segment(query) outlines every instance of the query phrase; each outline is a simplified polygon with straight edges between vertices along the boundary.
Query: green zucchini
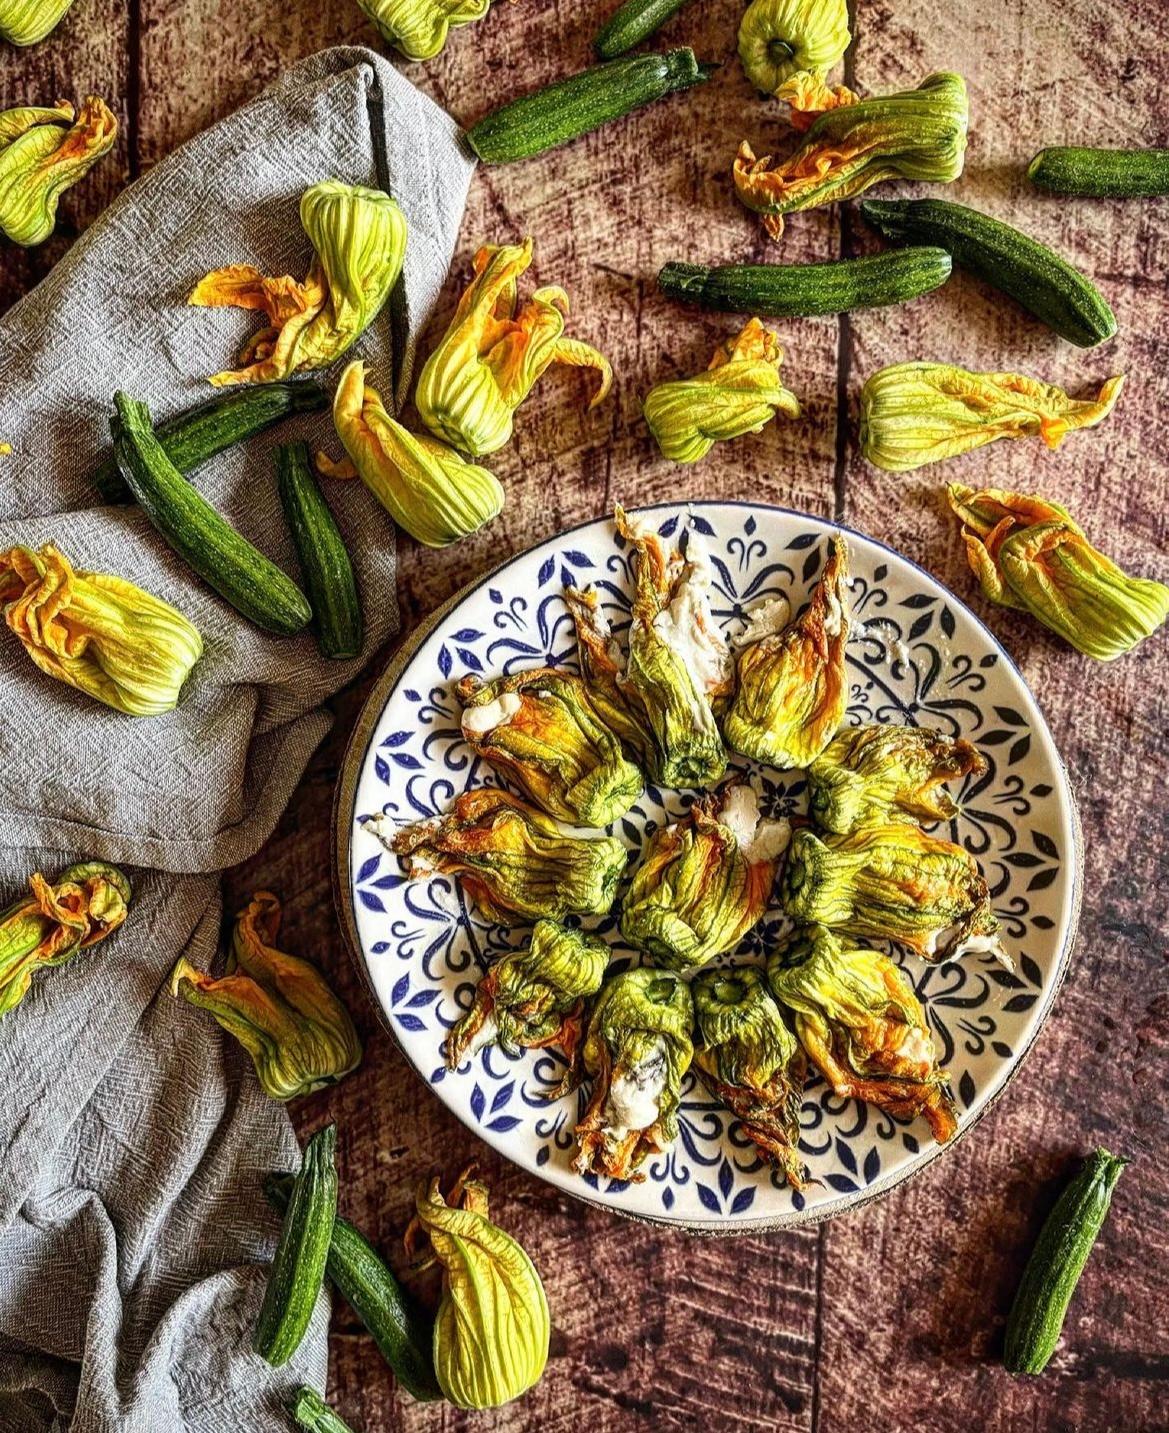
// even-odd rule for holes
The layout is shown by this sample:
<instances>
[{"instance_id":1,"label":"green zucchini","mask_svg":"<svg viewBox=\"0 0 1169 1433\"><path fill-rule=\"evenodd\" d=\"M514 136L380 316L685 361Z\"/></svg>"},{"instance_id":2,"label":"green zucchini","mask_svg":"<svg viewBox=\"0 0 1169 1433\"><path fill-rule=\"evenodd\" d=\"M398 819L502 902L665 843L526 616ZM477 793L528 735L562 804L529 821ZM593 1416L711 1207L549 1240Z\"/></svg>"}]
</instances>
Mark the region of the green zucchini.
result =
<instances>
[{"instance_id":1,"label":"green zucchini","mask_svg":"<svg viewBox=\"0 0 1169 1433\"><path fill-rule=\"evenodd\" d=\"M594 50L602 60L611 59L633 48L658 30L681 9L688 0L625 0L594 38Z\"/></svg>"},{"instance_id":2,"label":"green zucchini","mask_svg":"<svg viewBox=\"0 0 1169 1433\"><path fill-rule=\"evenodd\" d=\"M358 657L361 651L363 632L362 613L352 564L340 531L312 473L307 445L298 443L279 446L276 456L278 488L282 505L299 557L301 570L313 611L318 644L324 656L335 659Z\"/></svg>"},{"instance_id":3,"label":"green zucchini","mask_svg":"<svg viewBox=\"0 0 1169 1433\"><path fill-rule=\"evenodd\" d=\"M1113 312L1098 290L1083 274L1044 245L1011 226L965 206L946 201L929 199L925 200L862 201L861 214L874 229L895 245L932 244L945 248L957 264L1017 301L1061 336L1082 347L1092 347L1114 336L1117 326Z\"/></svg>"},{"instance_id":4,"label":"green zucchini","mask_svg":"<svg viewBox=\"0 0 1169 1433\"><path fill-rule=\"evenodd\" d=\"M324 1400L316 1391L307 1386L302 1386L293 1397L288 1408L299 1427L307 1433L353 1433L352 1429Z\"/></svg>"},{"instance_id":5,"label":"green zucchini","mask_svg":"<svg viewBox=\"0 0 1169 1433\"><path fill-rule=\"evenodd\" d=\"M707 308L775 317L819 315L905 302L936 289L949 278L952 263L949 253L938 247L914 247L861 258L824 263L787 265L729 265L714 267L676 263L666 264L658 274L658 288L671 297L700 304Z\"/></svg>"},{"instance_id":6,"label":"green zucchini","mask_svg":"<svg viewBox=\"0 0 1169 1433\"><path fill-rule=\"evenodd\" d=\"M1106 198L1155 197L1169 195L1169 148L1119 149L1075 147L1049 147L1037 153L1028 167L1028 177L1037 187L1056 194Z\"/></svg>"},{"instance_id":7,"label":"green zucchini","mask_svg":"<svg viewBox=\"0 0 1169 1433\"><path fill-rule=\"evenodd\" d=\"M334 1160L336 1127L330 1124L311 1137L303 1153L301 1169L293 1179L279 1239L253 1339L253 1348L272 1366L283 1366L297 1349L306 1333L324 1278L337 1204L337 1178Z\"/></svg>"},{"instance_id":8,"label":"green zucchini","mask_svg":"<svg viewBox=\"0 0 1169 1433\"><path fill-rule=\"evenodd\" d=\"M241 387L186 410L157 425L155 431L166 454L184 476L219 453L295 413L322 411L328 406L329 397L320 384L310 379ZM133 503L133 494L120 475L115 456L111 452L92 473L92 480L106 503Z\"/></svg>"},{"instance_id":9,"label":"green zucchini","mask_svg":"<svg viewBox=\"0 0 1169 1433\"><path fill-rule=\"evenodd\" d=\"M382 1355L404 1389L419 1401L432 1401L441 1397L433 1365L433 1320L400 1285L385 1262L360 1231L342 1217L335 1218L327 1262L327 1276L368 1329ZM272 1174L265 1180L264 1192L278 1210L286 1209L292 1185L292 1176Z\"/></svg>"},{"instance_id":10,"label":"green zucchini","mask_svg":"<svg viewBox=\"0 0 1169 1433\"><path fill-rule=\"evenodd\" d=\"M1060 1195L1042 1229L1027 1264L1010 1313L1005 1333L1004 1364L1010 1373L1038 1374L1044 1370L1058 1342L1069 1303L1107 1214L1115 1185L1128 1160L1098 1148Z\"/></svg>"},{"instance_id":11,"label":"green zucchini","mask_svg":"<svg viewBox=\"0 0 1169 1433\"><path fill-rule=\"evenodd\" d=\"M608 61L511 102L488 114L465 133L465 139L478 157L487 164L525 159L570 141L655 100L708 79L715 67L699 63L690 48L678 48L665 53L635 55Z\"/></svg>"},{"instance_id":12,"label":"green zucchini","mask_svg":"<svg viewBox=\"0 0 1169 1433\"><path fill-rule=\"evenodd\" d=\"M288 636L302 630L312 618L312 610L303 593L290 578L239 533L189 484L166 454L153 429L148 406L120 392L115 395L116 416L111 422L118 468L149 520L180 557L241 614L265 630Z\"/></svg>"}]
</instances>

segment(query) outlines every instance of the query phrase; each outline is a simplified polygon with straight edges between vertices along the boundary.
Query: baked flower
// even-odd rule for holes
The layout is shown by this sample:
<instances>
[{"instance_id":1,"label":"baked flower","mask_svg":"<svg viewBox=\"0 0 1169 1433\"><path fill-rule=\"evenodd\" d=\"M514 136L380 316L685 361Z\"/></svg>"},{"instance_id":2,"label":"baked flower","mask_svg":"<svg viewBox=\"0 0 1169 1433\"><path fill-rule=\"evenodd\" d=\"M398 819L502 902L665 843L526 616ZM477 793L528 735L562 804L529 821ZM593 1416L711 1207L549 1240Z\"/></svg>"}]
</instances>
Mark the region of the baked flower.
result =
<instances>
[{"instance_id":1,"label":"baked flower","mask_svg":"<svg viewBox=\"0 0 1169 1433\"><path fill-rule=\"evenodd\" d=\"M939 1143L949 1141L958 1126L947 1074L940 1069L924 1010L907 976L887 955L850 945L822 927L813 926L775 951L768 962L767 978L776 1000L793 1012L798 1040L837 1095L867 1101L901 1120L924 1115Z\"/></svg>"},{"instance_id":2,"label":"baked flower","mask_svg":"<svg viewBox=\"0 0 1169 1433\"><path fill-rule=\"evenodd\" d=\"M845 717L848 695L845 662L849 623L847 548L843 539L835 536L825 566L807 607L795 621L781 627L787 605L764 604L749 620L748 627L738 640L737 691L723 721L723 735L730 749L781 769L806 767L822 753Z\"/></svg>"},{"instance_id":3,"label":"baked flower","mask_svg":"<svg viewBox=\"0 0 1169 1433\"><path fill-rule=\"evenodd\" d=\"M308 960L282 952L274 944L280 927L281 907L276 895L258 890L237 917L223 977L216 978L196 968L183 956L171 971L170 993L207 1012L249 1052L263 1091L274 1100L286 1101L338 1082L359 1064L363 1050L348 1012L318 968Z\"/></svg>"},{"instance_id":4,"label":"baked flower","mask_svg":"<svg viewBox=\"0 0 1169 1433\"><path fill-rule=\"evenodd\" d=\"M359 7L372 21L384 39L410 61L424 61L436 57L445 45L449 29L484 18L492 0L358 0Z\"/></svg>"},{"instance_id":5,"label":"baked flower","mask_svg":"<svg viewBox=\"0 0 1169 1433\"><path fill-rule=\"evenodd\" d=\"M621 743L593 708L588 688L580 677L546 667L483 683L472 675L461 680L456 691L463 705L462 733L472 748L549 815L580 826L604 827L624 814L643 793L643 781L637 768L624 756Z\"/></svg>"},{"instance_id":6,"label":"baked flower","mask_svg":"<svg viewBox=\"0 0 1169 1433\"><path fill-rule=\"evenodd\" d=\"M627 658L625 651L613 632L595 587L583 590L571 586L564 589L563 598L574 622L579 665L593 706L606 725L618 736L626 753L640 769L658 776L659 768L658 750L646 710L625 681Z\"/></svg>"},{"instance_id":7,"label":"baked flower","mask_svg":"<svg viewBox=\"0 0 1169 1433\"><path fill-rule=\"evenodd\" d=\"M912 361L881 369L866 381L861 394L860 443L862 454L876 466L888 471L907 471L961 454L1001 439L1039 436L1049 448L1056 449L1070 431L1097 426L1112 411L1123 386L1123 375L1108 380L1094 399L1071 399L1063 389L1017 373L975 373L950 365Z\"/></svg>"},{"instance_id":8,"label":"baked flower","mask_svg":"<svg viewBox=\"0 0 1169 1433\"><path fill-rule=\"evenodd\" d=\"M481 787L462 793L445 816L393 830L384 815L366 819L365 827L402 861L408 875L415 879L437 874L458 875L465 891L486 919L510 926L544 918L561 921L569 914L606 914L611 907L627 858L623 843L612 837L585 839L564 834L552 820L509 792L493 787Z\"/></svg>"},{"instance_id":9,"label":"baked flower","mask_svg":"<svg viewBox=\"0 0 1169 1433\"><path fill-rule=\"evenodd\" d=\"M664 457L680 463L692 463L704 457L716 442L758 432L779 412L792 419L800 417L799 400L779 381L783 355L777 334L766 328L757 317L750 320L736 340L718 345L706 372L695 377L657 384L643 401L645 419Z\"/></svg>"},{"instance_id":10,"label":"baked flower","mask_svg":"<svg viewBox=\"0 0 1169 1433\"><path fill-rule=\"evenodd\" d=\"M65 102L53 107L28 106L0 112L0 233L16 244L27 247L43 243L54 230L59 200L64 191L79 181L113 147L117 133L117 121L103 100L89 95L75 119L73 107Z\"/></svg>"},{"instance_id":11,"label":"baked flower","mask_svg":"<svg viewBox=\"0 0 1169 1433\"><path fill-rule=\"evenodd\" d=\"M953 819L959 809L942 786L969 775L982 776L987 770L986 760L968 741L951 738L934 729L911 726L868 724L842 730L808 769L809 811L816 824L826 831L843 834L861 826L899 818L924 823Z\"/></svg>"},{"instance_id":12,"label":"baked flower","mask_svg":"<svg viewBox=\"0 0 1169 1433\"><path fill-rule=\"evenodd\" d=\"M21 545L0 553L0 608L7 626L17 635L34 663L47 674L129 715L147 716L169 711L177 705L183 684L203 650L199 633L176 608L127 581L111 575L76 569L53 545L45 544L38 552Z\"/></svg>"},{"instance_id":13,"label":"baked flower","mask_svg":"<svg viewBox=\"0 0 1169 1433\"><path fill-rule=\"evenodd\" d=\"M968 561L989 600L1027 612L1087 655L1106 662L1124 654L1156 631L1169 615L1169 587L1150 579L1133 578L1095 549L1064 507L1044 499L992 488L979 491L952 484L948 492L951 507L961 520Z\"/></svg>"},{"instance_id":14,"label":"baked flower","mask_svg":"<svg viewBox=\"0 0 1169 1433\"><path fill-rule=\"evenodd\" d=\"M657 830L649 842L626 895L621 918L621 936L656 965L680 971L692 970L735 948L765 913L780 858L791 834L788 822L760 817L756 792L745 783L728 787L720 796L695 799L684 819Z\"/></svg>"},{"instance_id":15,"label":"baked flower","mask_svg":"<svg viewBox=\"0 0 1169 1433\"><path fill-rule=\"evenodd\" d=\"M853 197L882 181L898 178L944 183L958 178L962 172L968 117L967 90L961 77L952 73L931 74L917 89L845 103L825 108L808 130L802 145L789 158L773 163L770 154L757 159L750 145L744 140L733 168L734 187L743 203L763 216L764 226L774 239L783 235L784 215Z\"/></svg>"},{"instance_id":16,"label":"baked flower","mask_svg":"<svg viewBox=\"0 0 1169 1433\"><path fill-rule=\"evenodd\" d=\"M775 95L783 82L798 72L806 70L822 77L841 60L850 42L847 0L752 0L739 24L738 53L748 79L761 92Z\"/></svg>"},{"instance_id":17,"label":"baked flower","mask_svg":"<svg viewBox=\"0 0 1169 1433\"><path fill-rule=\"evenodd\" d=\"M647 968L635 968L611 977L602 987L591 1016L582 1052L585 1070L593 1081L592 1096L575 1132L579 1150L573 1162L574 1170L637 1183L645 1179L641 1167L648 1156L659 1153L676 1138L681 1084L692 1058L693 1003L688 987L676 974Z\"/></svg>"},{"instance_id":18,"label":"baked flower","mask_svg":"<svg viewBox=\"0 0 1169 1433\"><path fill-rule=\"evenodd\" d=\"M475 278L463 294L447 332L426 361L416 384L415 401L420 417L435 436L475 456L488 455L505 445L512 435L514 412L544 372L554 363L594 368L600 375L600 385L589 406L600 403L611 387L612 371L606 359L586 343L563 337L569 298L559 287L538 288L522 306L518 300L518 278L532 263L532 241L528 237L522 245L483 245L474 257Z\"/></svg>"},{"instance_id":19,"label":"baked flower","mask_svg":"<svg viewBox=\"0 0 1169 1433\"><path fill-rule=\"evenodd\" d=\"M313 247L314 257L303 282L289 276L265 277L253 265L231 265L206 275L187 300L194 306L238 308L263 312L269 323L243 347L238 368L211 376L211 384L265 383L324 368L343 355L378 315L400 274L406 250L407 223L396 201L382 191L326 180L306 189L300 201L300 222Z\"/></svg>"},{"instance_id":20,"label":"baked flower","mask_svg":"<svg viewBox=\"0 0 1169 1433\"><path fill-rule=\"evenodd\" d=\"M768 992L761 972L753 967L702 971L691 984L699 1039L694 1056L695 1067L709 1089L738 1119L763 1158L796 1189L801 1188L807 1172L798 1151L800 1111L807 1071L805 1053Z\"/></svg>"},{"instance_id":21,"label":"baked flower","mask_svg":"<svg viewBox=\"0 0 1169 1433\"><path fill-rule=\"evenodd\" d=\"M992 911L989 890L975 858L960 845L929 835L909 823L893 822L821 838L806 828L793 833L779 890L786 910L797 922L823 925L854 936L891 940L908 947L930 962L939 963L970 953L989 953L1007 961L995 934L1000 926Z\"/></svg>"},{"instance_id":22,"label":"baked flower","mask_svg":"<svg viewBox=\"0 0 1169 1433\"><path fill-rule=\"evenodd\" d=\"M39 872L29 878L29 893L0 913L0 1017L22 1002L36 970L66 963L80 950L93 946L113 932L126 920L131 894L130 882L118 868L99 861L78 863L65 869L51 885Z\"/></svg>"}]
</instances>

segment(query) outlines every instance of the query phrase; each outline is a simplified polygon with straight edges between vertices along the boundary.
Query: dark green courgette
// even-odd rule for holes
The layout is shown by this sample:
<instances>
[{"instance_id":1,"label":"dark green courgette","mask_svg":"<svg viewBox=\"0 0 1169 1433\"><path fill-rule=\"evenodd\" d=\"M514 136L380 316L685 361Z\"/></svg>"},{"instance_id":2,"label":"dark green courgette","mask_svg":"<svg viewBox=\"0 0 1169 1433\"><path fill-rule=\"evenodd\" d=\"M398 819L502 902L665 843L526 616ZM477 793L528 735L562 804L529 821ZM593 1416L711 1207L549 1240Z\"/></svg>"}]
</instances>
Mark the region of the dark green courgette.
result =
<instances>
[{"instance_id":1,"label":"dark green courgette","mask_svg":"<svg viewBox=\"0 0 1169 1433\"><path fill-rule=\"evenodd\" d=\"M1004 1349L1004 1365L1010 1373L1038 1374L1044 1370L1058 1342L1069 1304L1109 1209L1114 1186L1128 1161L1098 1148L1060 1195L1039 1236L1023 1274L1007 1324Z\"/></svg>"},{"instance_id":2,"label":"dark green courgette","mask_svg":"<svg viewBox=\"0 0 1169 1433\"><path fill-rule=\"evenodd\" d=\"M789 265L730 265L711 267L678 263L666 264L658 274L658 288L671 297L719 310L777 317L819 315L905 302L936 289L948 279L953 265L949 254L937 246L888 251L874 256L826 263Z\"/></svg>"},{"instance_id":3,"label":"dark green courgette","mask_svg":"<svg viewBox=\"0 0 1169 1433\"><path fill-rule=\"evenodd\" d=\"M568 142L663 96L705 81L715 68L698 62L690 48L679 48L665 53L630 56L603 63L497 108L465 132L465 137L472 150L487 164L525 159Z\"/></svg>"},{"instance_id":4,"label":"dark green courgette","mask_svg":"<svg viewBox=\"0 0 1169 1433\"><path fill-rule=\"evenodd\" d=\"M154 432L147 406L119 392L115 396L116 416L111 425L119 469L146 516L179 556L242 615L266 630L287 636L302 630L312 618L311 606L295 583L236 530L185 479L166 454Z\"/></svg>"},{"instance_id":5,"label":"dark green courgette","mask_svg":"<svg viewBox=\"0 0 1169 1433\"><path fill-rule=\"evenodd\" d=\"M280 500L295 544L313 612L318 645L324 656L335 659L355 657L360 654L363 634L362 614L354 572L344 540L311 470L308 448L303 442L279 446L276 460Z\"/></svg>"},{"instance_id":6,"label":"dark green courgette","mask_svg":"<svg viewBox=\"0 0 1169 1433\"><path fill-rule=\"evenodd\" d=\"M303 1385L294 1396L289 1406L289 1410L300 1428L307 1433L354 1433L349 1426L321 1397L316 1391Z\"/></svg>"},{"instance_id":7,"label":"dark green courgette","mask_svg":"<svg viewBox=\"0 0 1169 1433\"><path fill-rule=\"evenodd\" d=\"M1027 171L1030 181L1040 188L1056 194L1106 198L1157 197L1169 195L1169 148L1117 149L1074 147L1051 147L1041 150L1032 160Z\"/></svg>"},{"instance_id":8,"label":"dark green courgette","mask_svg":"<svg viewBox=\"0 0 1169 1433\"><path fill-rule=\"evenodd\" d=\"M342 1217L335 1218L327 1262L327 1276L365 1325L402 1387L418 1401L431 1401L442 1397L432 1364L433 1320L399 1284L388 1266L360 1231ZM287 1207L293 1177L274 1173L265 1180L264 1193L279 1211Z\"/></svg>"},{"instance_id":9,"label":"dark green courgette","mask_svg":"<svg viewBox=\"0 0 1169 1433\"><path fill-rule=\"evenodd\" d=\"M928 244L944 247L957 264L1014 299L1060 335L1081 347L1092 347L1114 336L1117 325L1111 309L1094 285L1083 274L1044 245L1011 226L965 206L941 200L880 201L870 200L860 203L861 214L874 229L895 245Z\"/></svg>"},{"instance_id":10,"label":"dark green courgette","mask_svg":"<svg viewBox=\"0 0 1169 1433\"><path fill-rule=\"evenodd\" d=\"M611 59L635 47L660 28L680 10L687 0L625 0L596 35L594 41L594 50L602 60Z\"/></svg>"},{"instance_id":11,"label":"dark green courgette","mask_svg":"<svg viewBox=\"0 0 1169 1433\"><path fill-rule=\"evenodd\" d=\"M175 415L156 426L155 432L168 458L186 476L207 460L296 413L323 411L330 400L321 385L311 379L241 387ZM97 467L91 477L101 496L109 503L131 503L134 497L117 468L116 457L111 452Z\"/></svg>"},{"instance_id":12,"label":"dark green courgette","mask_svg":"<svg viewBox=\"0 0 1169 1433\"><path fill-rule=\"evenodd\" d=\"M330 1125L315 1133L305 1148L299 1173L293 1178L280 1236L253 1339L253 1349L274 1367L284 1365L299 1346L308 1327L324 1278L337 1204L337 1176L334 1162L335 1127Z\"/></svg>"}]
</instances>

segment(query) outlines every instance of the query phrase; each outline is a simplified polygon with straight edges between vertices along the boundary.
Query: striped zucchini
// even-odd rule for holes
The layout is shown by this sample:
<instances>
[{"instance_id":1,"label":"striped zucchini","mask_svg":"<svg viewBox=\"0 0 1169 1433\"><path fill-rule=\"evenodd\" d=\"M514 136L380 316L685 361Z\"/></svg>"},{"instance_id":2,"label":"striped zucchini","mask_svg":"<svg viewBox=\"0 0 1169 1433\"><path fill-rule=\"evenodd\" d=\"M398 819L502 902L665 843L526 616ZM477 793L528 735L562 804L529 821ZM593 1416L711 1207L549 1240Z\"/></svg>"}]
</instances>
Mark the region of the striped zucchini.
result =
<instances>
[{"instance_id":1,"label":"striped zucchini","mask_svg":"<svg viewBox=\"0 0 1169 1433\"><path fill-rule=\"evenodd\" d=\"M313 611L317 640L322 654L331 659L353 658L361 653L363 631L362 613L352 564L340 531L312 473L307 445L296 443L279 446L276 460L280 500L299 556L301 570Z\"/></svg>"},{"instance_id":2,"label":"striped zucchini","mask_svg":"<svg viewBox=\"0 0 1169 1433\"><path fill-rule=\"evenodd\" d=\"M299 1427L306 1433L353 1433L352 1429L324 1400L316 1391L307 1386L302 1386L290 1401L289 1410Z\"/></svg>"},{"instance_id":3,"label":"striped zucchini","mask_svg":"<svg viewBox=\"0 0 1169 1433\"><path fill-rule=\"evenodd\" d=\"M594 50L602 60L611 59L635 47L668 22L688 0L625 0L597 34L594 40Z\"/></svg>"},{"instance_id":4,"label":"striped zucchini","mask_svg":"<svg viewBox=\"0 0 1169 1433\"><path fill-rule=\"evenodd\" d=\"M1106 198L1157 197L1169 195L1169 148L1117 149L1074 147L1049 147L1037 153L1028 167L1028 178L1039 188L1057 194Z\"/></svg>"}]
</instances>

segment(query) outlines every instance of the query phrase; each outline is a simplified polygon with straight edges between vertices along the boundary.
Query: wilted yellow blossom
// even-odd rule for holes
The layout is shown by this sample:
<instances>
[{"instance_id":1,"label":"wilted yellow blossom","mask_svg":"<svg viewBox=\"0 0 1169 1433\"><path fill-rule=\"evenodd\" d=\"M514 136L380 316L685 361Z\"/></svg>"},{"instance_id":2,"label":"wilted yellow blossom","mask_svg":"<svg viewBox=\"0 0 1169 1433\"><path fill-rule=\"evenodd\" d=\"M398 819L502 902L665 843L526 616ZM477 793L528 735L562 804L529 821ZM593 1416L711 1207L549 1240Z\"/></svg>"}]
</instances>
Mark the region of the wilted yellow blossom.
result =
<instances>
[{"instance_id":1,"label":"wilted yellow blossom","mask_svg":"<svg viewBox=\"0 0 1169 1433\"><path fill-rule=\"evenodd\" d=\"M822 77L840 61L850 42L847 0L752 0L741 19L738 36L738 53L747 77L758 90L774 95L783 82L798 72L807 71Z\"/></svg>"},{"instance_id":2,"label":"wilted yellow blossom","mask_svg":"<svg viewBox=\"0 0 1169 1433\"><path fill-rule=\"evenodd\" d=\"M783 355L777 334L765 327L757 317L751 319L734 342L719 344L704 375L657 384L643 401L645 419L664 457L680 463L693 463L706 455L715 442L759 432L779 412L792 419L800 417L799 400L779 381Z\"/></svg>"},{"instance_id":3,"label":"wilted yellow blossom","mask_svg":"<svg viewBox=\"0 0 1169 1433\"><path fill-rule=\"evenodd\" d=\"M19 546L0 553L0 606L6 624L19 638L40 670L125 713L141 716L155 715L176 707L183 683L203 650L200 635L190 622L169 604L120 577L75 569L55 547L47 543L38 552Z\"/></svg>"},{"instance_id":4,"label":"wilted yellow blossom","mask_svg":"<svg viewBox=\"0 0 1169 1433\"><path fill-rule=\"evenodd\" d=\"M1123 385L1123 375L1107 380L1095 399L1072 400L1063 389L1014 372L975 373L946 364L912 362L886 367L868 378L861 395L860 444L862 453L873 465L888 471L906 471L955 456L1003 438L1039 436L1049 448L1056 449L1070 431L1097 426L1113 409Z\"/></svg>"},{"instance_id":5,"label":"wilted yellow blossom","mask_svg":"<svg viewBox=\"0 0 1169 1433\"><path fill-rule=\"evenodd\" d=\"M569 299L561 287L538 288L523 305L519 305L517 280L532 262L532 241L528 237L522 245L483 245L474 257L474 279L463 294L447 332L426 361L416 384L415 401L421 420L439 438L477 457L500 449L512 436L513 414L542 374L554 363L595 368L602 379L589 407L596 406L608 393L612 379L611 366L593 347L563 335Z\"/></svg>"},{"instance_id":6,"label":"wilted yellow blossom","mask_svg":"<svg viewBox=\"0 0 1169 1433\"><path fill-rule=\"evenodd\" d=\"M401 272L407 241L406 221L396 201L382 191L328 180L306 189L300 201L300 222L315 251L306 278L300 283L290 276L266 277L251 265L237 264L211 272L199 282L187 301L196 306L233 307L264 312L269 325L251 338L239 356L240 368L213 375L209 382L218 385L271 382L328 366L350 348L381 310Z\"/></svg>"},{"instance_id":7,"label":"wilted yellow blossom","mask_svg":"<svg viewBox=\"0 0 1169 1433\"><path fill-rule=\"evenodd\" d=\"M1169 587L1150 579L1133 578L1095 549L1064 507L1036 495L1028 496L994 488L980 491L952 484L949 489L949 504L962 521L968 561L989 600L1030 613L1085 654L1105 662L1124 654L1158 629L1169 615Z\"/></svg>"},{"instance_id":8,"label":"wilted yellow blossom","mask_svg":"<svg viewBox=\"0 0 1169 1433\"><path fill-rule=\"evenodd\" d=\"M75 120L72 106L61 102L54 108L22 107L0 113L0 231L17 245L30 246L44 242L53 231L61 193L79 181L113 146L117 133L117 121L102 99L90 95Z\"/></svg>"},{"instance_id":9,"label":"wilted yellow blossom","mask_svg":"<svg viewBox=\"0 0 1169 1433\"><path fill-rule=\"evenodd\" d=\"M373 22L384 39L411 61L426 61L438 55L445 45L449 28L463 25L484 18L492 0L358 0L359 6Z\"/></svg>"},{"instance_id":10,"label":"wilted yellow blossom","mask_svg":"<svg viewBox=\"0 0 1169 1433\"><path fill-rule=\"evenodd\" d=\"M0 41L6 40L15 46L28 46L38 43L54 30L71 6L73 0L0 0Z\"/></svg>"},{"instance_id":11,"label":"wilted yellow blossom","mask_svg":"<svg viewBox=\"0 0 1169 1433\"><path fill-rule=\"evenodd\" d=\"M578 659L591 703L607 726L618 736L626 752L642 770L658 775L659 758L648 716L636 693L625 684L626 654L614 634L595 587L583 590L571 586L564 589L563 598L573 620L577 642Z\"/></svg>"}]
</instances>

